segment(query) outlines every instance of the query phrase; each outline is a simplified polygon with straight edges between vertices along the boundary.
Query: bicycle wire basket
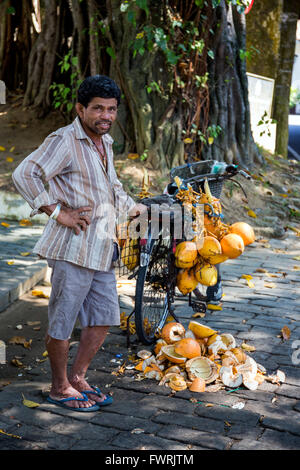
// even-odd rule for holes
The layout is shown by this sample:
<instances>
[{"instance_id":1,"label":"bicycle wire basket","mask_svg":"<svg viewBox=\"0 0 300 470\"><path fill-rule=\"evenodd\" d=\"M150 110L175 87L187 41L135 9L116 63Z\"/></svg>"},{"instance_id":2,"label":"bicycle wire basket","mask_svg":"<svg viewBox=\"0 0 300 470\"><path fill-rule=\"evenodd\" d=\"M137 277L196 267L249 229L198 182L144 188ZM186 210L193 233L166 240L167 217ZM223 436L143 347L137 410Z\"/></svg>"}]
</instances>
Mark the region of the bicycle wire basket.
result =
<instances>
[{"instance_id":1,"label":"bicycle wire basket","mask_svg":"<svg viewBox=\"0 0 300 470\"><path fill-rule=\"evenodd\" d=\"M139 265L140 257L140 238L131 238L129 235L129 221L125 221L117 226L117 235L119 243L119 255L118 259L115 263L115 268L117 269L119 277L126 276L133 273Z\"/></svg>"},{"instance_id":2,"label":"bicycle wire basket","mask_svg":"<svg viewBox=\"0 0 300 470\"><path fill-rule=\"evenodd\" d=\"M202 176L202 180L190 183L195 190L199 190L204 191L204 182L206 178L211 192L213 196L219 199L221 195L223 184L224 178L223 176L212 173L212 169L215 163L215 160L206 160L204 161L189 163L184 165L176 167L171 170L170 174L172 181L177 176L183 180L187 180L196 176Z\"/></svg>"}]
</instances>

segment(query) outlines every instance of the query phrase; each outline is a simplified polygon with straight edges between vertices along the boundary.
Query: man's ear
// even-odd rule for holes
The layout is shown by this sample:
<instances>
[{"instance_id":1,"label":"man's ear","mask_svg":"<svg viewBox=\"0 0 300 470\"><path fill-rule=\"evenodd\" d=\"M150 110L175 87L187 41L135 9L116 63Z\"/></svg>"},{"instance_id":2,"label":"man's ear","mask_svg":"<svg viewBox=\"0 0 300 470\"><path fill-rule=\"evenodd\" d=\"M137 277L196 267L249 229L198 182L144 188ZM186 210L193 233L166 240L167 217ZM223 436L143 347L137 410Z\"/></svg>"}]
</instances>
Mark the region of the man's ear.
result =
<instances>
[{"instance_id":1,"label":"man's ear","mask_svg":"<svg viewBox=\"0 0 300 470\"><path fill-rule=\"evenodd\" d=\"M78 101L75 105L75 108L78 115L81 116L83 111L84 106L80 103Z\"/></svg>"}]
</instances>

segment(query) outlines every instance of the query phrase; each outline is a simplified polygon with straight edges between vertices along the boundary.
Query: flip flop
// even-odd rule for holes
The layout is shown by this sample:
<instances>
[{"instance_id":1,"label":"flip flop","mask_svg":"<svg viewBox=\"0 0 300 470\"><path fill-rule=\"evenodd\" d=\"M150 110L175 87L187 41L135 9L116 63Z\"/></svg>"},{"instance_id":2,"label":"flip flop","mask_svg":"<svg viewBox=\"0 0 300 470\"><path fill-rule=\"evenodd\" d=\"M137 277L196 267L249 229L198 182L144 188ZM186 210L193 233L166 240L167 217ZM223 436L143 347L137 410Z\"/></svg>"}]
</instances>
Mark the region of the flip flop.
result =
<instances>
[{"instance_id":1,"label":"flip flop","mask_svg":"<svg viewBox=\"0 0 300 470\"><path fill-rule=\"evenodd\" d=\"M71 401L81 401L85 402L89 400L87 396L86 396L84 392L80 392L83 396L83 398L73 397L64 398L59 400L54 399L49 396L47 397L47 401L53 404L69 409L73 411L84 412L88 412L95 411L99 410L99 406L96 404L86 408L82 407L72 407L65 404L66 402Z\"/></svg>"},{"instance_id":2,"label":"flip flop","mask_svg":"<svg viewBox=\"0 0 300 470\"><path fill-rule=\"evenodd\" d=\"M85 390L81 392L83 395L88 394L92 394L101 397L101 391L98 387L94 386L91 386L93 390ZM97 404L99 407L108 405L112 403L113 402L113 398L110 396L104 395L107 397L101 402L97 402Z\"/></svg>"}]
</instances>

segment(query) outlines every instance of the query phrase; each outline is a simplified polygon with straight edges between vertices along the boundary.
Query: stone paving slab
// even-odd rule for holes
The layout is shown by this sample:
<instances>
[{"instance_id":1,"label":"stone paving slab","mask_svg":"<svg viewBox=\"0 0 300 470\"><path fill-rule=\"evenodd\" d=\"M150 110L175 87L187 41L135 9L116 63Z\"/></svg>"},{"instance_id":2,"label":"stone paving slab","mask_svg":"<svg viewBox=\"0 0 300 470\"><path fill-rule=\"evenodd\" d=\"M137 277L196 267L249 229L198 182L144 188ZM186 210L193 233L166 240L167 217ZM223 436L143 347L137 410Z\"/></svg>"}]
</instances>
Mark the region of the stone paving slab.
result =
<instances>
[{"instance_id":1,"label":"stone paving slab","mask_svg":"<svg viewBox=\"0 0 300 470\"><path fill-rule=\"evenodd\" d=\"M31 371L0 391L0 428L6 433L1 436L0 449L18 450L29 449L102 450L108 452L144 450L160 451L195 452L203 450L300 450L300 353L295 355L297 344L300 339L300 301L298 295L300 290L299 262L293 258L300 255L300 242L293 233L287 240L272 240L264 247L257 243L236 260L230 260L222 265L223 285L225 295L222 300L222 311L209 311L199 321L233 334L239 344L246 342L257 349L251 355L271 373L279 369L286 373L286 382L280 385L265 382L255 391L240 388L236 390L225 389L214 393L205 392L201 394L193 393L188 390L174 393L150 379L136 381L136 372L129 370L120 375L117 370L124 361L130 362L128 355L137 349L151 349L131 339L132 345L128 352L126 345L126 335L117 327L112 328L103 346L92 362L87 374L89 382L101 385L101 389L112 394L114 401L113 405L92 413L78 413L51 405L45 398L50 379L50 369L48 360L35 366ZM185 297L179 296L176 303L176 312L183 324L187 326L193 312ZM120 301L128 313L132 310L130 295L133 291L131 286L126 292L120 291ZM22 393L28 398L41 404L38 408L30 409L22 405ZM289 326L291 333L290 339L284 342L280 334L282 326ZM250 289L241 274L252 274L255 289ZM276 279L256 270L265 267L269 272L281 276ZM75 356L78 344L76 341L70 351L70 358ZM265 282L274 282L276 288L272 289L265 286ZM245 406L241 409L233 408L241 403Z\"/></svg>"}]
</instances>

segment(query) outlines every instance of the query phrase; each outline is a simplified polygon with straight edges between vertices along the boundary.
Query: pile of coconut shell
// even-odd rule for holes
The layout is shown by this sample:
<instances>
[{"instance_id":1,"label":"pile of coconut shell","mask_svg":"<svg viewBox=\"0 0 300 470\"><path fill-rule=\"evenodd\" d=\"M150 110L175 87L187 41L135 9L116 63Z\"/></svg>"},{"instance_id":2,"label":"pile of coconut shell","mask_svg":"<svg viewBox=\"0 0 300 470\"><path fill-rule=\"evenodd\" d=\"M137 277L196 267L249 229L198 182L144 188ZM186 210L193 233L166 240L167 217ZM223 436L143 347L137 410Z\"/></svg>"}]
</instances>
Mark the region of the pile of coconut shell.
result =
<instances>
[{"instance_id":1,"label":"pile of coconut shell","mask_svg":"<svg viewBox=\"0 0 300 470\"><path fill-rule=\"evenodd\" d=\"M279 384L285 380L283 372L279 371L274 375L267 375L264 367L256 362L242 347L237 347L235 338L229 333L220 333L207 326L192 320L186 330L181 323L173 322L168 323L164 326L152 352L147 350L140 350L137 354L139 360L135 368L146 378L158 380L159 385L169 386L173 391L181 391L187 389L193 392L215 391L226 387L231 388L236 388L243 386L247 389L254 390L266 380Z\"/></svg>"}]
</instances>

